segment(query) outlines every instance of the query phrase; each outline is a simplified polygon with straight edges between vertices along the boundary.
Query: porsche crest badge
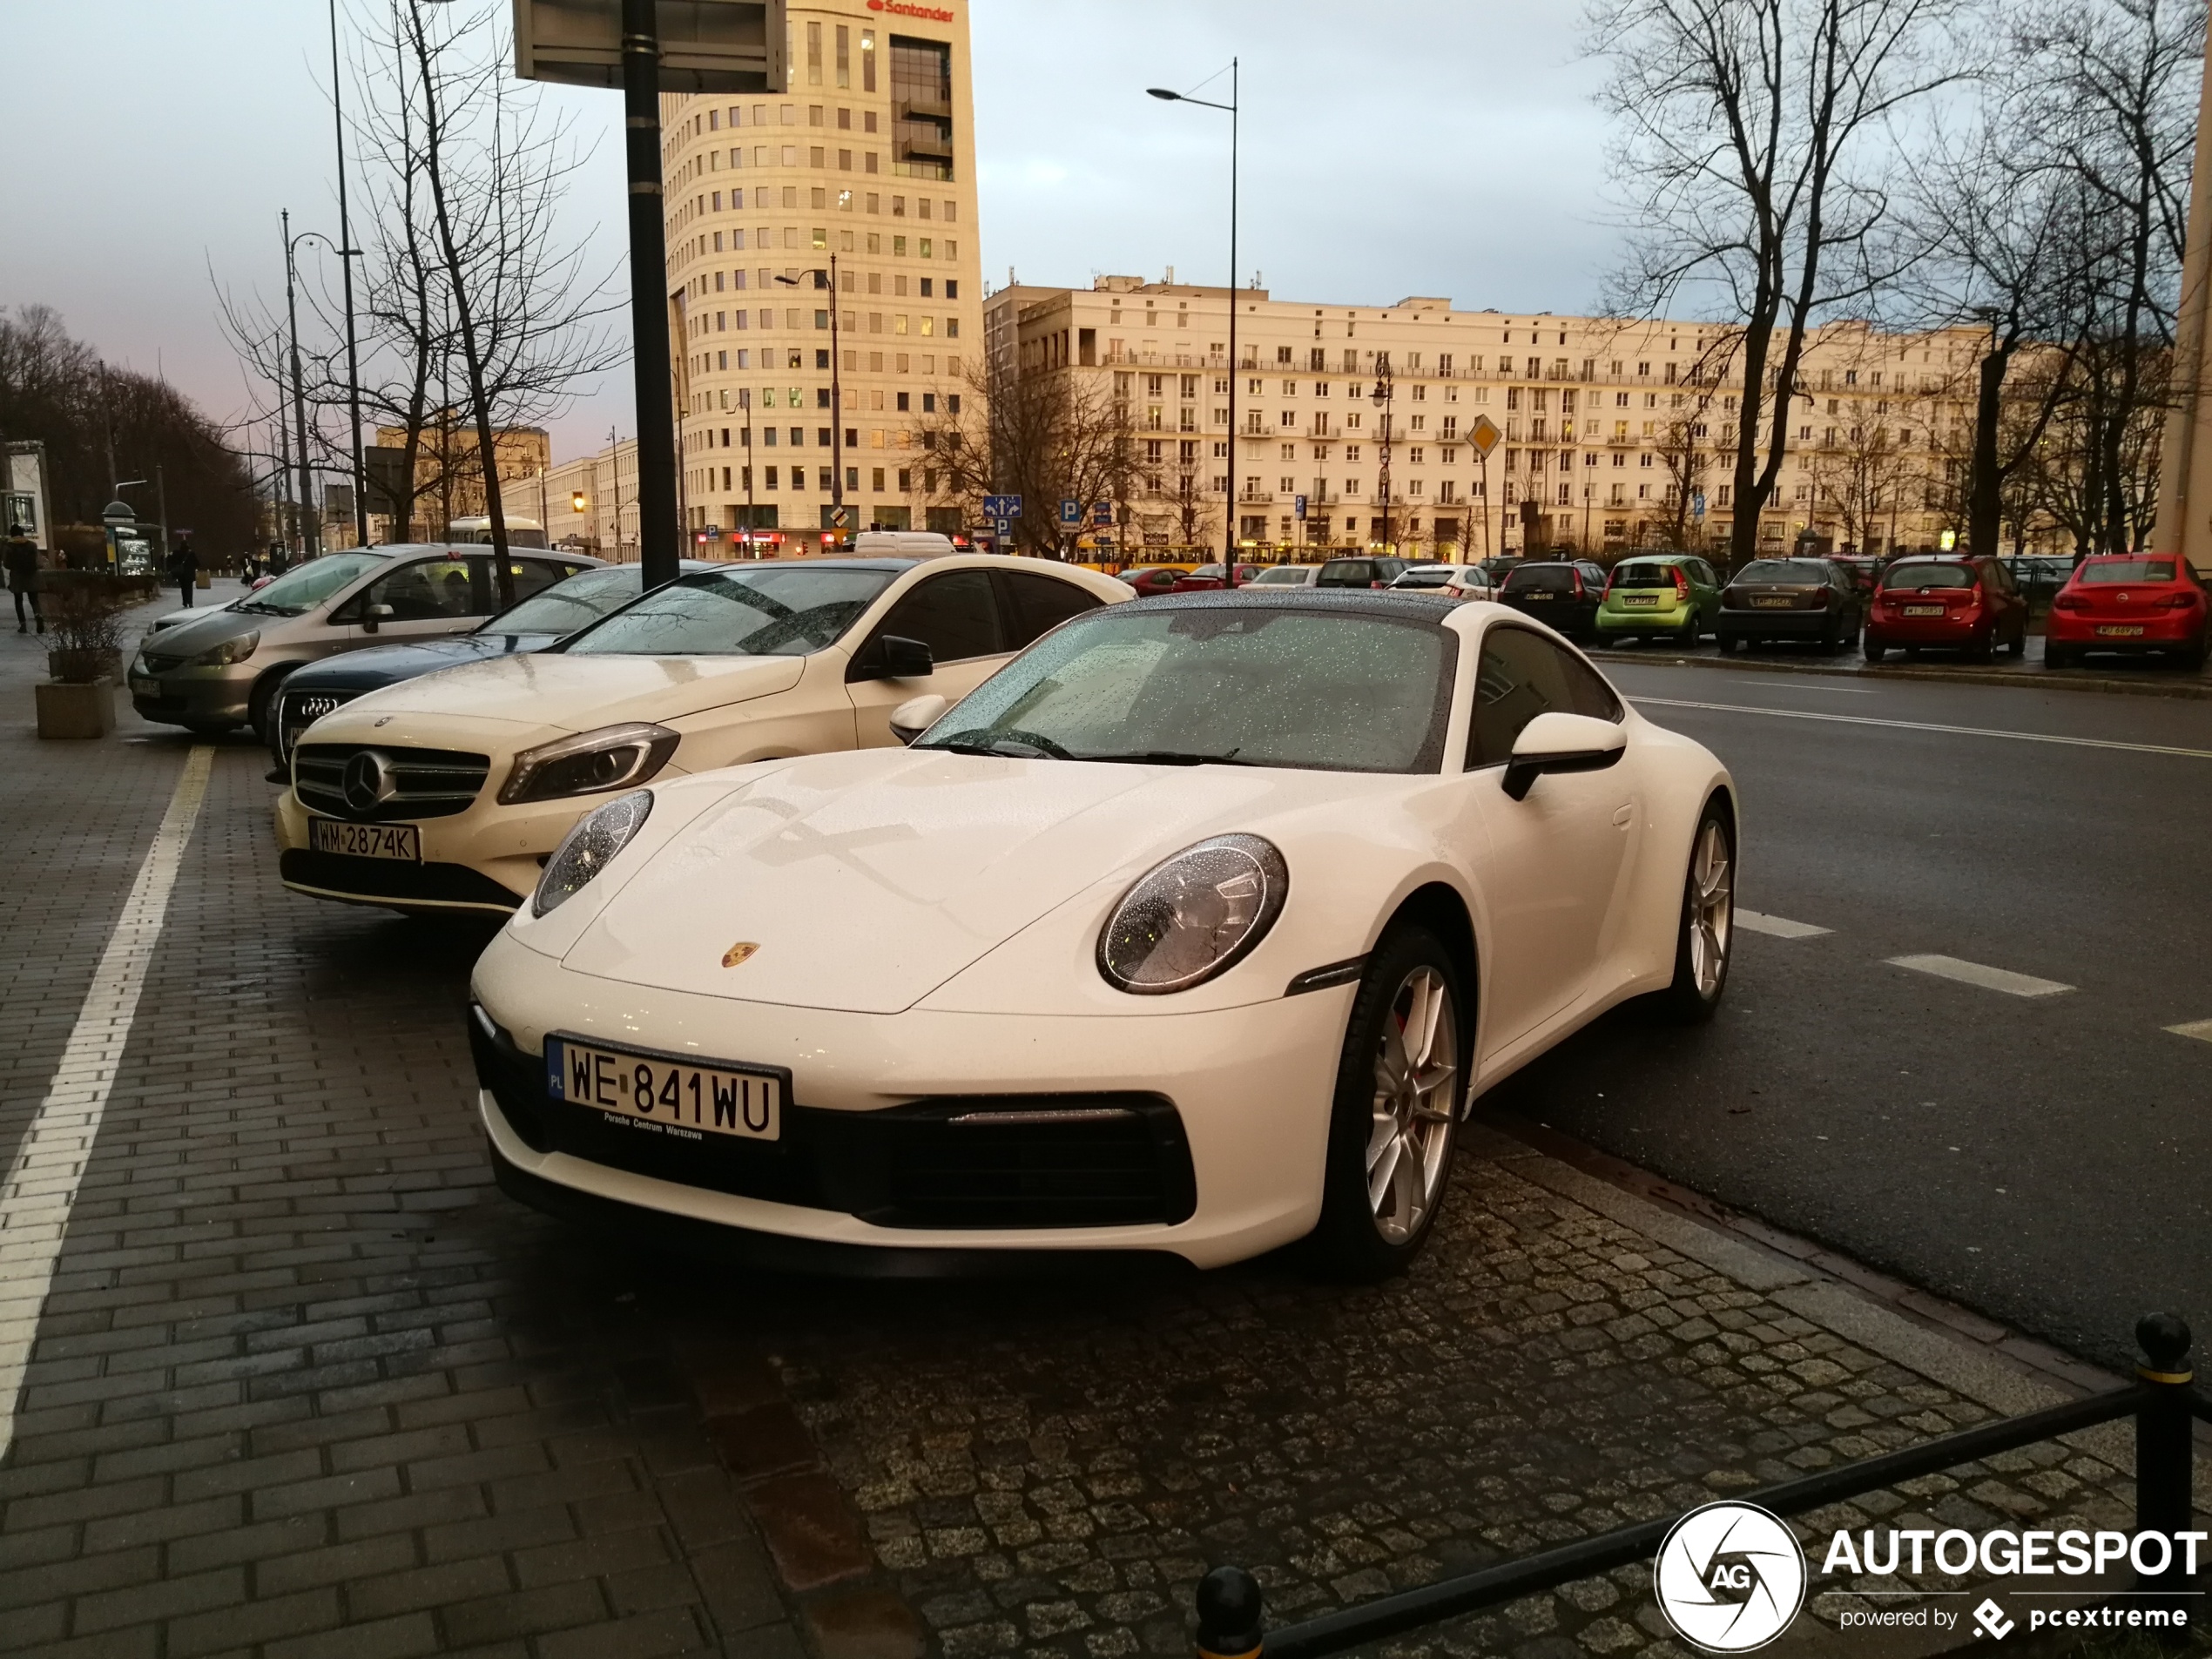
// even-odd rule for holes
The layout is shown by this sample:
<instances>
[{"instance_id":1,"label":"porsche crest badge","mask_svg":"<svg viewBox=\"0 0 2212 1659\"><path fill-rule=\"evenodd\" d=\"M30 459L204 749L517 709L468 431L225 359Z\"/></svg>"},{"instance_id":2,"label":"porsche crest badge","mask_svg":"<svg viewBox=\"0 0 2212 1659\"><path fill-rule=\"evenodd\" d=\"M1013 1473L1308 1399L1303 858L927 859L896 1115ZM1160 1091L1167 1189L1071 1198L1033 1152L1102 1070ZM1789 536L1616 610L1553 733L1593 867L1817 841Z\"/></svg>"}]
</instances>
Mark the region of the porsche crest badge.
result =
<instances>
[{"instance_id":1,"label":"porsche crest badge","mask_svg":"<svg viewBox=\"0 0 2212 1659\"><path fill-rule=\"evenodd\" d=\"M759 943L752 941L738 941L732 946L722 957L722 966L725 968L736 968L752 958L761 948Z\"/></svg>"}]
</instances>

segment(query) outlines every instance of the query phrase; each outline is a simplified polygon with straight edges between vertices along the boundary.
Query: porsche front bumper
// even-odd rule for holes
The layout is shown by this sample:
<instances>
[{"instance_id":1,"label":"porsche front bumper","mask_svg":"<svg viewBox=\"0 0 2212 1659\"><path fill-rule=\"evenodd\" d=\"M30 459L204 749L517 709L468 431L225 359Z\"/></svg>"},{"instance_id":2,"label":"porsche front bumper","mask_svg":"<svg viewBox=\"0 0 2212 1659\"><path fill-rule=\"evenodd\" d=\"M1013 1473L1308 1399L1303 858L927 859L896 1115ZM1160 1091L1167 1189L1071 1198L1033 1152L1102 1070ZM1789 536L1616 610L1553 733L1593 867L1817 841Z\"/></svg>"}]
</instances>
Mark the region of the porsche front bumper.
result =
<instances>
[{"instance_id":1,"label":"porsche front bumper","mask_svg":"<svg viewBox=\"0 0 2212 1659\"><path fill-rule=\"evenodd\" d=\"M1123 1016L1001 1016L914 1008L892 1015L794 1008L655 989L577 974L502 934L480 960L474 981L480 1108L502 1184L525 1203L614 1224L647 1215L772 1241L826 1246L826 1258L873 1251L909 1261L989 1251L1014 1261L1044 1251L1167 1253L1206 1268L1261 1254L1310 1232L1319 1211L1328 1122L1352 985L1208 1014L1135 1013ZM556 1030L615 1045L790 1070L790 1103L779 1143L686 1148L592 1129L546 1102L542 1057L546 1034ZM1054 1140L1053 1103L1076 1106L1091 1141ZM968 1130L937 1130L954 1116L998 1138L988 1157L967 1159ZM997 1109L1032 1113L1026 1138L995 1130ZM1110 1163L1118 1211L1085 1175Z\"/></svg>"}]
</instances>

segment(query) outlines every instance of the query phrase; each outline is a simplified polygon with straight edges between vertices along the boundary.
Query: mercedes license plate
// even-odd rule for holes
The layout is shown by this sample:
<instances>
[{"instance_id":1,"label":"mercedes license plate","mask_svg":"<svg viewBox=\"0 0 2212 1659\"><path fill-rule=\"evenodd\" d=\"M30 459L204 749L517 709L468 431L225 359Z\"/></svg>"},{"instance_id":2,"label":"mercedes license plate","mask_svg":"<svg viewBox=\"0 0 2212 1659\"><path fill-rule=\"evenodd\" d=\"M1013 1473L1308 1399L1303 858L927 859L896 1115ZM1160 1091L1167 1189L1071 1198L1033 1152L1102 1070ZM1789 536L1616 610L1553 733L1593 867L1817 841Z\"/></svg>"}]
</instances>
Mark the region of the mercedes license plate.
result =
<instances>
[{"instance_id":1,"label":"mercedes license plate","mask_svg":"<svg viewBox=\"0 0 2212 1659\"><path fill-rule=\"evenodd\" d=\"M1902 615L1911 617L1940 617L1945 614L1945 607L1939 604L1931 605L1906 605L1902 608Z\"/></svg>"},{"instance_id":2,"label":"mercedes license plate","mask_svg":"<svg viewBox=\"0 0 2212 1659\"><path fill-rule=\"evenodd\" d=\"M421 863L420 830L414 825L357 824L318 818L309 819L310 845L313 851L351 856Z\"/></svg>"},{"instance_id":3,"label":"mercedes license plate","mask_svg":"<svg viewBox=\"0 0 2212 1659\"><path fill-rule=\"evenodd\" d=\"M696 1063L680 1058L608 1047L551 1035L544 1044L550 1097L593 1109L638 1130L699 1142L709 1135L769 1141L779 1139L785 1079L779 1073L725 1065Z\"/></svg>"},{"instance_id":4,"label":"mercedes license plate","mask_svg":"<svg viewBox=\"0 0 2212 1659\"><path fill-rule=\"evenodd\" d=\"M2095 631L2098 636L2107 637L2133 637L2144 636L2145 631L2144 625L2098 625Z\"/></svg>"}]
</instances>

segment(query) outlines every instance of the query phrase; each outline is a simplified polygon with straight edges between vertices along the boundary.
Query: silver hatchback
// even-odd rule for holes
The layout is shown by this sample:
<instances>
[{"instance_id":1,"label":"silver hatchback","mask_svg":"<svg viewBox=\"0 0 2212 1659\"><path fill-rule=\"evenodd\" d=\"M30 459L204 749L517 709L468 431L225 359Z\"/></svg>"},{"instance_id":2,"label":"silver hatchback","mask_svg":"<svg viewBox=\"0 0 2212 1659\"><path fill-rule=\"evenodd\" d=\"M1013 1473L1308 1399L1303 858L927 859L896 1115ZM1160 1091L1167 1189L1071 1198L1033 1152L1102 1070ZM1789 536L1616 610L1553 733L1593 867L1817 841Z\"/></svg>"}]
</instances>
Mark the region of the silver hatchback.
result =
<instances>
[{"instance_id":1,"label":"silver hatchback","mask_svg":"<svg viewBox=\"0 0 2212 1659\"><path fill-rule=\"evenodd\" d=\"M489 548L415 543L336 552L308 562L246 596L199 618L159 630L144 638L126 675L134 708L143 718L212 733L247 724L265 737L273 698L286 677L300 666L355 648L444 637L473 629L501 609L493 555ZM579 555L532 550L510 552L515 598L523 598L599 562Z\"/></svg>"}]
</instances>

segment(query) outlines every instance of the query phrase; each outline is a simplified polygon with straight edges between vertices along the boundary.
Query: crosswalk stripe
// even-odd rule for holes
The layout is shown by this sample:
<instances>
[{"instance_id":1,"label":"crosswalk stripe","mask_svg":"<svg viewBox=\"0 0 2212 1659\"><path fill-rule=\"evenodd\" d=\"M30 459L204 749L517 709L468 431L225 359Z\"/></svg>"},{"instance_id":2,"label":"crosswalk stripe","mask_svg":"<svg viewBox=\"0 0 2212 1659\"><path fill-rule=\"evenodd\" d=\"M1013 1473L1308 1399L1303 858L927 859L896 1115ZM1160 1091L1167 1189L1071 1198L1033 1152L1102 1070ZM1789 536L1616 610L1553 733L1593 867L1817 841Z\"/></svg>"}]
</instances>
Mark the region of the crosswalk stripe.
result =
<instances>
[{"instance_id":1,"label":"crosswalk stripe","mask_svg":"<svg viewBox=\"0 0 2212 1659\"><path fill-rule=\"evenodd\" d=\"M1833 930L1811 924L1766 914L1738 907L1734 912L1734 919L1737 924L1753 932L1788 940L1799 940L1830 934Z\"/></svg>"},{"instance_id":2,"label":"crosswalk stripe","mask_svg":"<svg viewBox=\"0 0 2212 1659\"><path fill-rule=\"evenodd\" d=\"M2069 991L2075 988L2061 983L1940 954L1917 954L1885 959L1891 965L2021 997L2043 997Z\"/></svg>"}]
</instances>

